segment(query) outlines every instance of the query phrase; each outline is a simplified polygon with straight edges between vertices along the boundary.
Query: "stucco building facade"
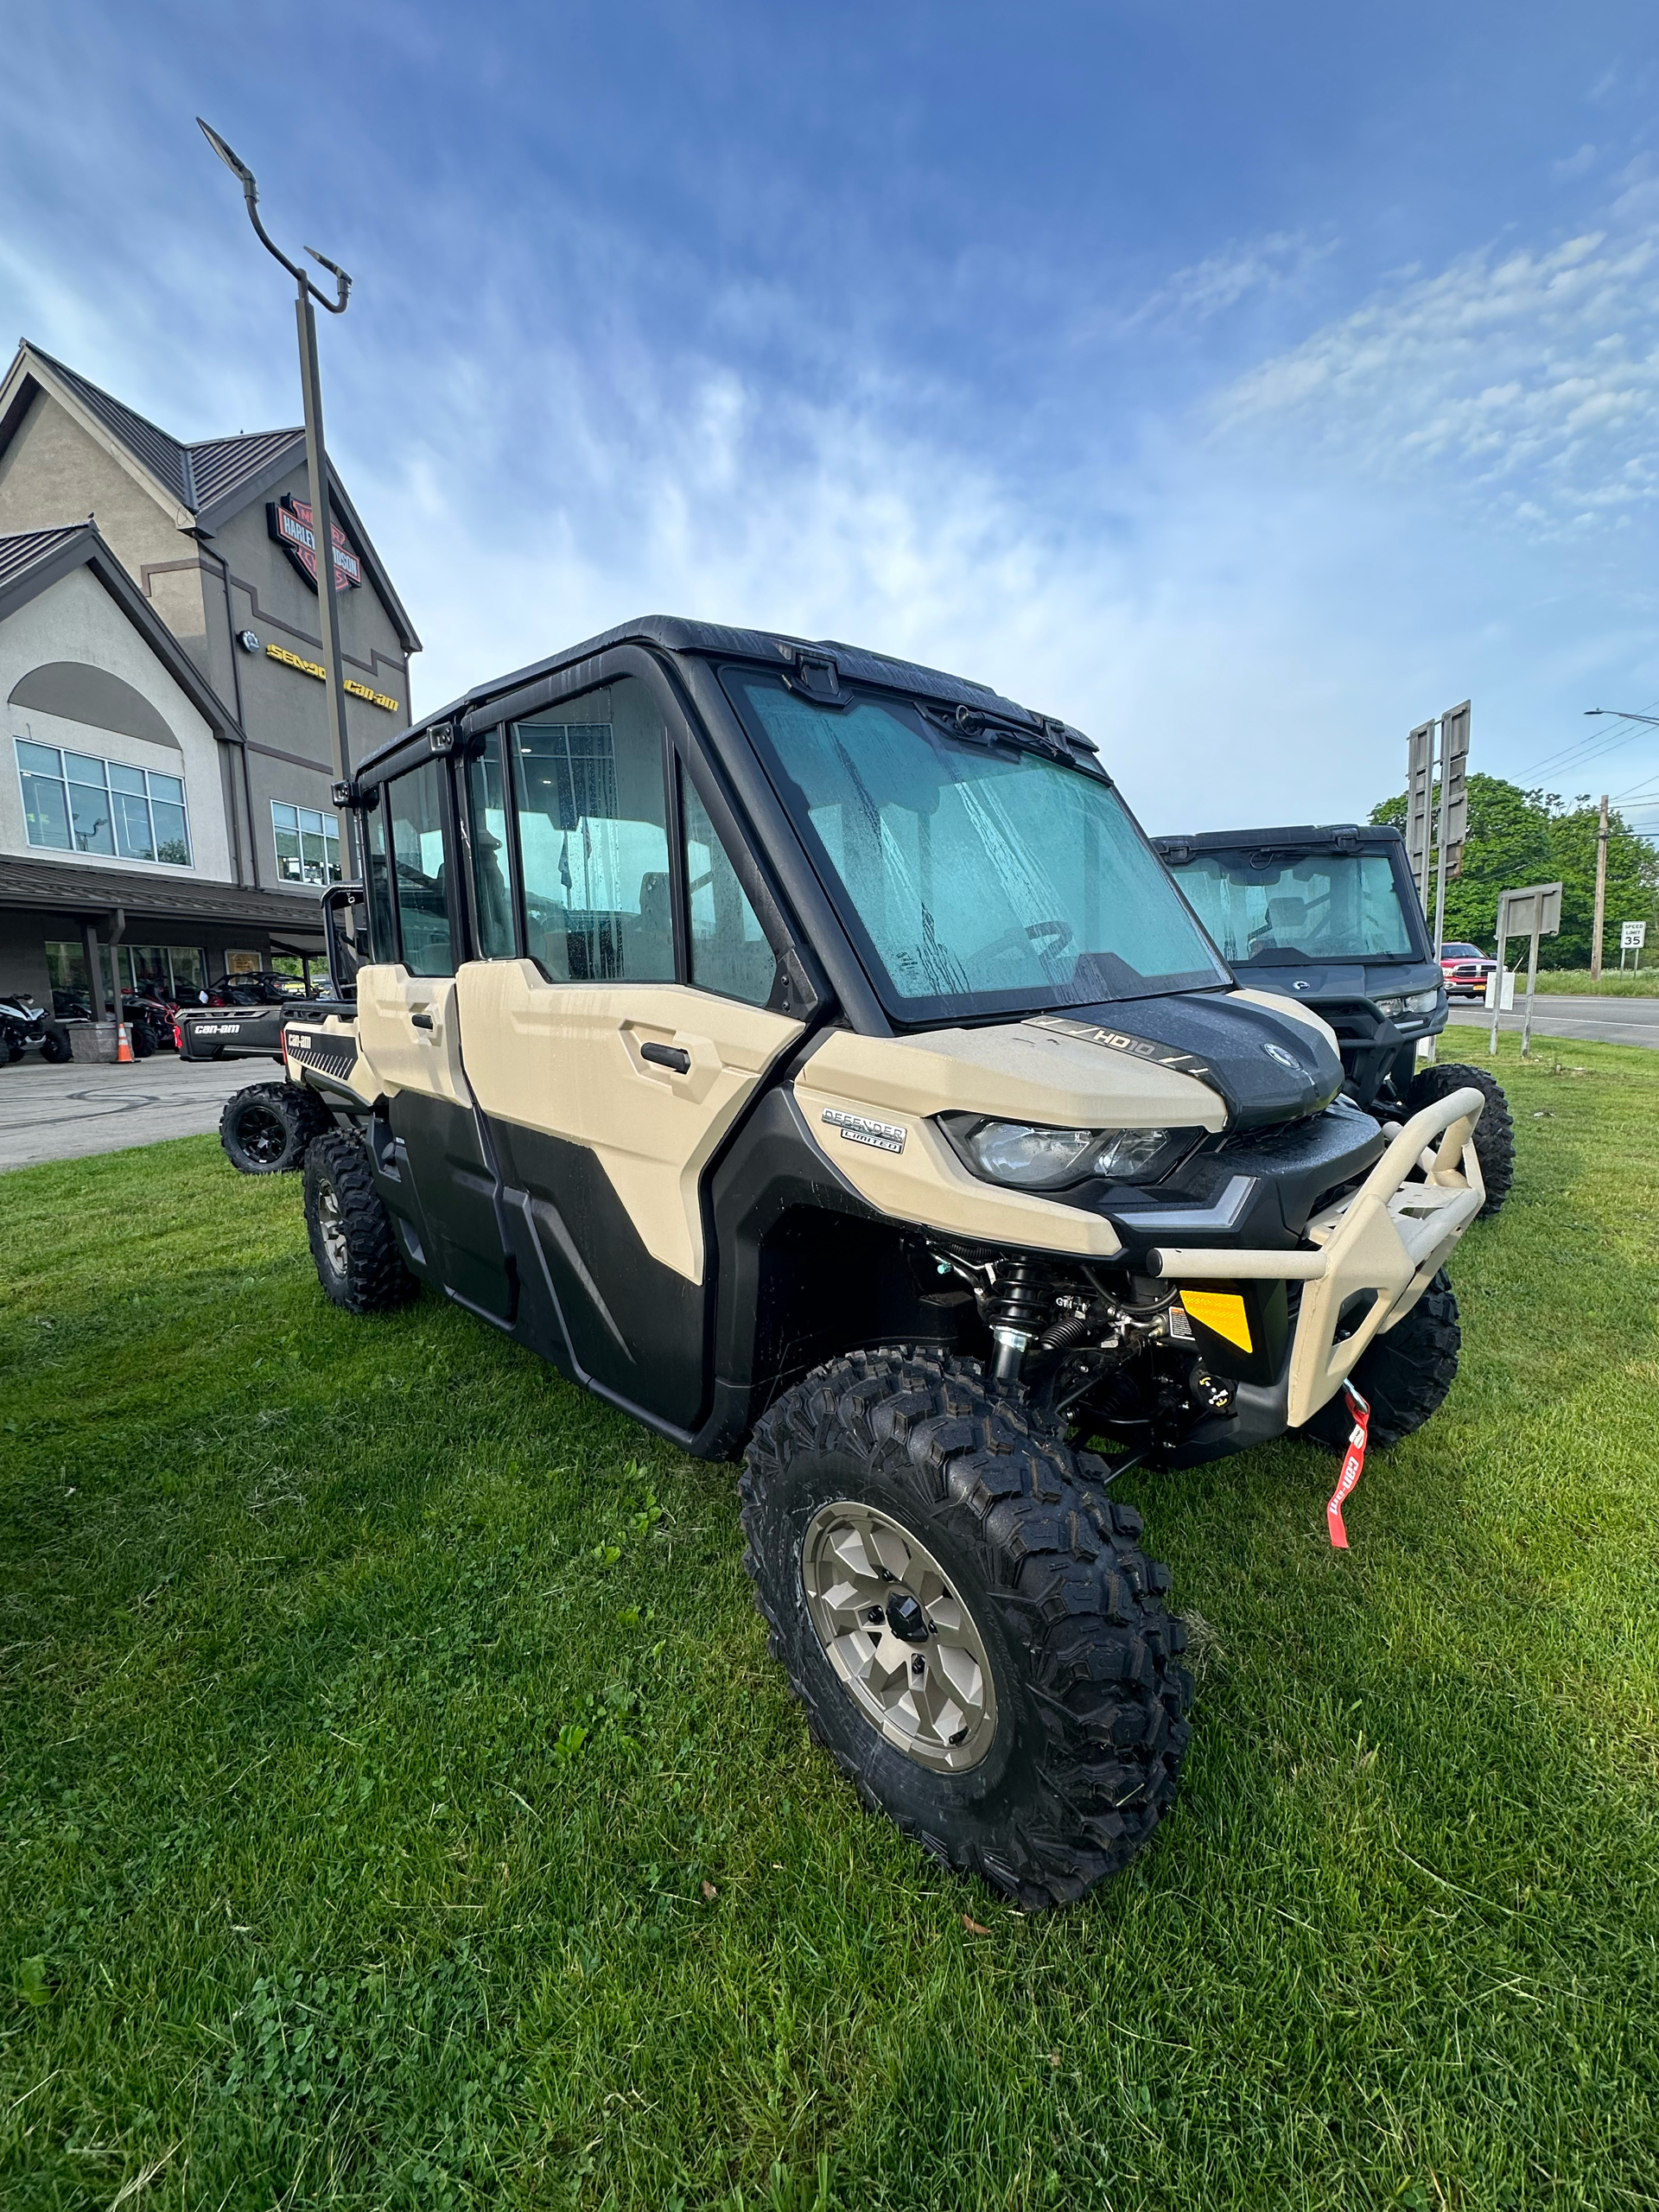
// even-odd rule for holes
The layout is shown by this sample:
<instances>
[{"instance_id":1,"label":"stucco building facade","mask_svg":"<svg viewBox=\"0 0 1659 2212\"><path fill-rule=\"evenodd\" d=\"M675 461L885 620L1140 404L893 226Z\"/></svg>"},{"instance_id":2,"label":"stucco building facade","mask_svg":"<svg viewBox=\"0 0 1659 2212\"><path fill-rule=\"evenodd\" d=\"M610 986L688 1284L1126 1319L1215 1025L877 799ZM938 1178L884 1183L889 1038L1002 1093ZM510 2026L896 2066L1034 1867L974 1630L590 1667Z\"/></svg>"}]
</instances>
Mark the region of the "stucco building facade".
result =
<instances>
[{"instance_id":1,"label":"stucco building facade","mask_svg":"<svg viewBox=\"0 0 1659 2212\"><path fill-rule=\"evenodd\" d=\"M113 936L127 948L121 971L128 982L162 951L170 976L321 951L317 889L340 872L302 431L287 429L185 444L26 341L0 387L0 696L6 715L0 772L0 989L29 988L42 999ZM344 488L331 472L350 741L354 759L410 718L410 658L420 643Z\"/></svg>"}]
</instances>

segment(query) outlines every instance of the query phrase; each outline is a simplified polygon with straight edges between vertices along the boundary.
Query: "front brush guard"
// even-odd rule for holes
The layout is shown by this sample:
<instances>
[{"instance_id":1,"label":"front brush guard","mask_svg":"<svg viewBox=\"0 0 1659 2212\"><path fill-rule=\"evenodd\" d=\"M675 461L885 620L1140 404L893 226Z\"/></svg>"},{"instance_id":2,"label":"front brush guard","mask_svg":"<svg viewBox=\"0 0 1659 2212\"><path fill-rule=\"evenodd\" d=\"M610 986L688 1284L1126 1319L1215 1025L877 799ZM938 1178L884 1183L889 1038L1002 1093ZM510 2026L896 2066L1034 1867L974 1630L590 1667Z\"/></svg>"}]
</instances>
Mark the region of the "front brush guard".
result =
<instances>
[{"instance_id":1,"label":"front brush guard","mask_svg":"<svg viewBox=\"0 0 1659 2212\"><path fill-rule=\"evenodd\" d=\"M1283 1279L1305 1285L1289 1358L1287 1425L1299 1427L1335 1395L1371 1340L1408 1313L1485 1202L1485 1191L1471 1136L1485 1103L1482 1092L1469 1085L1427 1105L1403 1125L1356 1192L1310 1223L1306 1238L1316 1249L1285 1251L1161 1248L1147 1253L1148 1272L1179 1282ZM1371 1305L1351 1334L1337 1338L1343 1308L1353 1297L1371 1292Z\"/></svg>"}]
</instances>

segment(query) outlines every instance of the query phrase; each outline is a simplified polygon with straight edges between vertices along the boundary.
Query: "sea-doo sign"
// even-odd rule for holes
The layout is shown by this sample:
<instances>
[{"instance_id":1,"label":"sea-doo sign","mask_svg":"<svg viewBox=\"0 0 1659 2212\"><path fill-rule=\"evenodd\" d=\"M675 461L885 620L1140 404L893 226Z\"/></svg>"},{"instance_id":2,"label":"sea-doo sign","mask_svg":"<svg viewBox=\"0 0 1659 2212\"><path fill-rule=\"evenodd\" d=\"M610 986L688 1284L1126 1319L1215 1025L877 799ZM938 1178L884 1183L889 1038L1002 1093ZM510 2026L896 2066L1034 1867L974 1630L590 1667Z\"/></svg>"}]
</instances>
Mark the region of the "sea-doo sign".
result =
<instances>
[{"instance_id":1,"label":"sea-doo sign","mask_svg":"<svg viewBox=\"0 0 1659 2212\"><path fill-rule=\"evenodd\" d=\"M267 505L270 534L314 589L317 588L316 543L312 505L289 494ZM361 563L337 524L332 528L335 590L359 588L363 581Z\"/></svg>"}]
</instances>

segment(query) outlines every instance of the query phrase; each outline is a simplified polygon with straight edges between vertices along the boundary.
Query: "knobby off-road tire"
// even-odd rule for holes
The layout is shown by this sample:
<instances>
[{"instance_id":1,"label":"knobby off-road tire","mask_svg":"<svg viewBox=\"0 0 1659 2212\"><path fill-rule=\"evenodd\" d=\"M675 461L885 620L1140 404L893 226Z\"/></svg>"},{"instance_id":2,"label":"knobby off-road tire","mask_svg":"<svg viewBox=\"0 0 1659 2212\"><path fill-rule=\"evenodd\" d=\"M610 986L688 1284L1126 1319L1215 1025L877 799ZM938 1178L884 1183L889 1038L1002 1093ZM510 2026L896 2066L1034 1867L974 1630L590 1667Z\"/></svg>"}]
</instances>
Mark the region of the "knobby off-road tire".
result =
<instances>
[{"instance_id":1,"label":"knobby off-road tire","mask_svg":"<svg viewBox=\"0 0 1659 2212\"><path fill-rule=\"evenodd\" d=\"M1457 1374L1460 1341L1457 1302L1444 1269L1437 1274L1409 1313L1391 1330L1378 1335L1362 1355L1351 1376L1354 1387L1370 1406L1370 1444L1385 1449L1417 1430L1433 1414L1445 1398ZM1340 1391L1306 1423L1302 1433L1338 1452L1344 1449L1353 1424L1344 1392Z\"/></svg>"},{"instance_id":2,"label":"knobby off-road tire","mask_svg":"<svg viewBox=\"0 0 1659 2212\"><path fill-rule=\"evenodd\" d=\"M1104 1463L1033 1427L1019 1408L988 1395L977 1364L887 1351L853 1354L824 1365L777 1402L753 1433L741 1482L747 1562L772 1639L816 1739L854 1781L868 1808L884 1812L938 1860L1032 1908L1075 1901L1144 1846L1173 1799L1188 1739L1192 1680L1176 1658L1187 1644L1185 1624L1165 1610L1171 1573L1141 1551L1141 1516L1101 1488ZM832 1661L812 1615L803 1547L822 1546L842 1503L873 1516L899 1574L891 1600L904 1636L909 1584L933 1620L963 1613L989 1681L963 1699L973 1726L932 1745L932 1766L884 1732ZM911 1563L890 1544L892 1525L910 1539ZM972 1758L963 1771L941 1771L939 1759Z\"/></svg>"},{"instance_id":3,"label":"knobby off-road tire","mask_svg":"<svg viewBox=\"0 0 1659 2212\"><path fill-rule=\"evenodd\" d=\"M322 1289L334 1303L353 1313L391 1311L417 1296L420 1285L404 1265L390 1216L374 1188L368 1158L360 1141L340 1129L334 1128L311 1141L304 1162L304 1205L309 1244Z\"/></svg>"},{"instance_id":4,"label":"knobby off-road tire","mask_svg":"<svg viewBox=\"0 0 1659 2212\"><path fill-rule=\"evenodd\" d=\"M1478 1067L1460 1064L1437 1064L1416 1071L1408 1089L1407 1107L1408 1116L1464 1087L1471 1086L1482 1091L1488 1102L1474 1132L1474 1145L1487 1195L1478 1219L1492 1216L1502 1207L1514 1180L1514 1136L1512 1118L1503 1090L1489 1072Z\"/></svg>"},{"instance_id":5,"label":"knobby off-road tire","mask_svg":"<svg viewBox=\"0 0 1659 2212\"><path fill-rule=\"evenodd\" d=\"M310 1141L331 1125L331 1116L316 1094L287 1083L270 1083L249 1086L229 1099L222 1110L219 1128L221 1145L232 1164L242 1173L261 1175L299 1171Z\"/></svg>"}]
</instances>

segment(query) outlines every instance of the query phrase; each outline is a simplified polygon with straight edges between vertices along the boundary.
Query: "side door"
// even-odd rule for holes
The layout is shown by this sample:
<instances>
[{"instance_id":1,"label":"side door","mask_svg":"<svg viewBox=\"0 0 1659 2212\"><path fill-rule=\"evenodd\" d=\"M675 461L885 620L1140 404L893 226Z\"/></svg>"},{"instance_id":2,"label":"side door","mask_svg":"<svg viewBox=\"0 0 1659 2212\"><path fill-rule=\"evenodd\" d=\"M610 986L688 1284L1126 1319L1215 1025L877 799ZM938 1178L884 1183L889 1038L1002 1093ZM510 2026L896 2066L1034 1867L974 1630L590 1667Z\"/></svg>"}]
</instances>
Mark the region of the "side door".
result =
<instances>
[{"instance_id":1,"label":"side door","mask_svg":"<svg viewBox=\"0 0 1659 2212\"><path fill-rule=\"evenodd\" d=\"M391 1145L382 1171L410 1179L424 1235L426 1267L457 1300L505 1324L513 1317L515 1284L496 1199L497 1181L461 1057L454 977L461 938L455 861L458 842L448 757L435 753L385 783L366 823L377 958L357 975L358 1039L385 1096Z\"/></svg>"},{"instance_id":2,"label":"side door","mask_svg":"<svg viewBox=\"0 0 1659 2212\"><path fill-rule=\"evenodd\" d=\"M469 764L471 863L480 949L490 943L489 913L512 915L497 957L464 964L456 982L464 1063L499 1162L524 1274L539 1269L572 1366L581 1377L639 1410L683 1429L696 1425L706 1399L715 1262L705 1226L704 1176L715 1153L771 1068L804 1032L801 1020L773 1007L783 931L769 906L770 936L685 766L686 732L663 687L630 672L501 728Z\"/></svg>"}]
</instances>

